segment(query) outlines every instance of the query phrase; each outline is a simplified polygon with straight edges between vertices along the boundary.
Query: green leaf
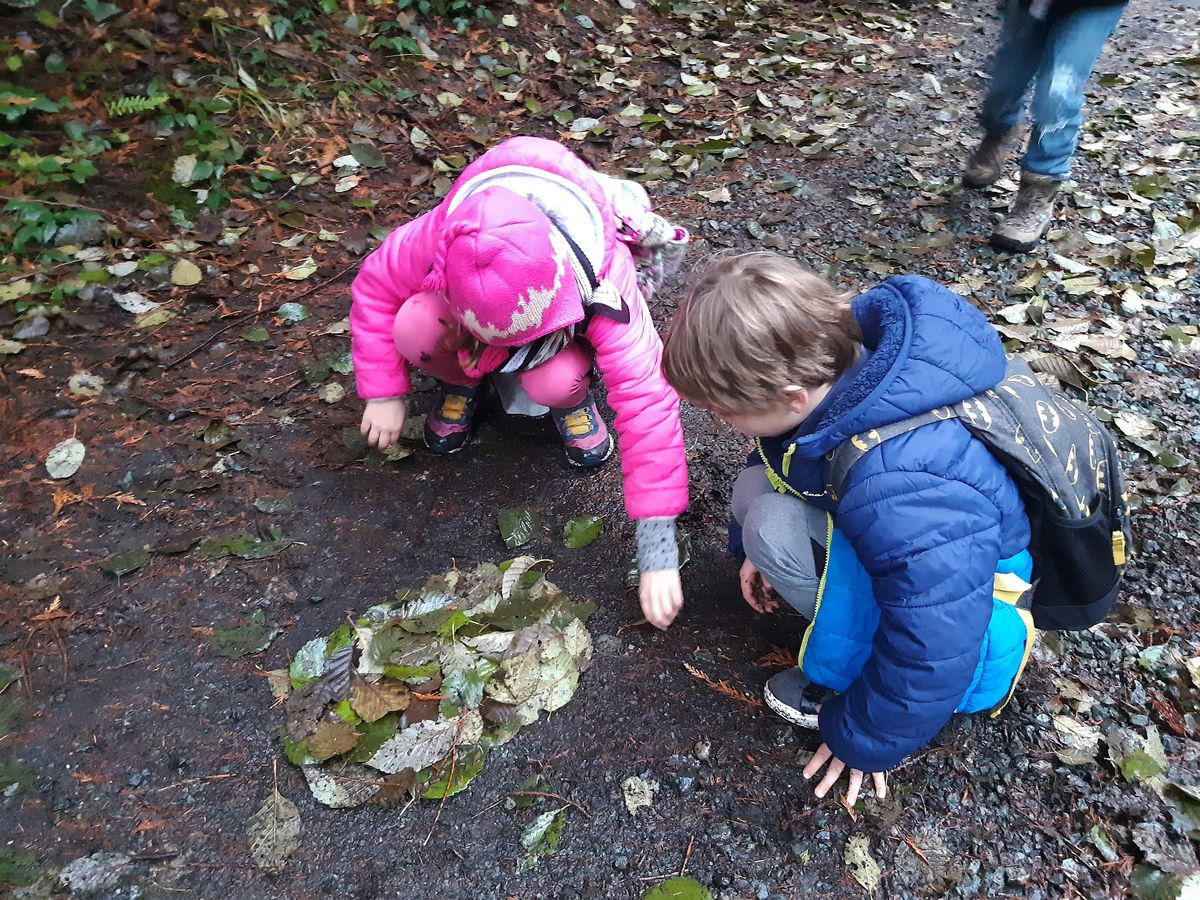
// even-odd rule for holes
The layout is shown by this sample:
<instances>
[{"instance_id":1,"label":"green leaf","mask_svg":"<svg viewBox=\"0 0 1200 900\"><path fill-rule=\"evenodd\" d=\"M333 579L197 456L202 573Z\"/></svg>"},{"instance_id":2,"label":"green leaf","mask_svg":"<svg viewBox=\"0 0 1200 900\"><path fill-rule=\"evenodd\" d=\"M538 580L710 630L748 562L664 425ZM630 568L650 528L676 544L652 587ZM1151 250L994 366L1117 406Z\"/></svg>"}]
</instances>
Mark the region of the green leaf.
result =
<instances>
[{"instance_id":1,"label":"green leaf","mask_svg":"<svg viewBox=\"0 0 1200 900\"><path fill-rule=\"evenodd\" d=\"M281 744L285 754L289 761L298 766L312 765L317 763L316 758L309 751L307 738L296 740L289 739L286 726L281 726L279 733Z\"/></svg>"},{"instance_id":2,"label":"green leaf","mask_svg":"<svg viewBox=\"0 0 1200 900\"><path fill-rule=\"evenodd\" d=\"M1139 900L1181 900L1184 896L1183 891L1186 882L1195 887L1196 875L1190 875L1185 878L1168 874L1149 865L1139 864L1134 867L1130 876L1130 886L1132 895Z\"/></svg>"},{"instance_id":3,"label":"green leaf","mask_svg":"<svg viewBox=\"0 0 1200 900\"><path fill-rule=\"evenodd\" d=\"M292 664L288 669L288 676L292 677L293 682L303 679L310 680L322 677L325 672L325 647L329 642L329 637L315 637L298 650L292 660Z\"/></svg>"},{"instance_id":4,"label":"green leaf","mask_svg":"<svg viewBox=\"0 0 1200 900\"><path fill-rule=\"evenodd\" d=\"M246 340L252 342L263 342L269 340L269 331L263 326L252 326L244 329L241 333L241 337Z\"/></svg>"},{"instance_id":5,"label":"green leaf","mask_svg":"<svg viewBox=\"0 0 1200 900\"><path fill-rule=\"evenodd\" d=\"M708 889L693 879L685 877L675 877L667 880L653 888L644 895L643 900L712 900L712 895Z\"/></svg>"},{"instance_id":6,"label":"green leaf","mask_svg":"<svg viewBox=\"0 0 1200 900\"><path fill-rule=\"evenodd\" d=\"M498 523L501 536L506 546L510 549L515 549L528 543L533 537L539 523L539 518L536 512L528 506L519 506L502 510L498 517Z\"/></svg>"},{"instance_id":7,"label":"green leaf","mask_svg":"<svg viewBox=\"0 0 1200 900\"><path fill-rule=\"evenodd\" d=\"M276 555L290 545L289 541L277 537L267 540L245 532L226 535L210 537L201 541L196 550L198 556L203 559L215 559L227 556L234 556L244 559L262 559Z\"/></svg>"},{"instance_id":8,"label":"green leaf","mask_svg":"<svg viewBox=\"0 0 1200 900\"><path fill-rule=\"evenodd\" d=\"M373 144L363 142L350 144L349 152L360 165L370 168L380 168L386 165L386 161L380 150Z\"/></svg>"},{"instance_id":9,"label":"green leaf","mask_svg":"<svg viewBox=\"0 0 1200 900\"><path fill-rule=\"evenodd\" d=\"M542 814L526 829L521 838L521 845L528 853L518 863L518 871L526 871L535 867L542 858L553 855L557 849L562 827L565 821L565 807Z\"/></svg>"},{"instance_id":10,"label":"green leaf","mask_svg":"<svg viewBox=\"0 0 1200 900\"><path fill-rule=\"evenodd\" d=\"M293 324L308 318L310 314L306 307L302 304L295 302L285 302L278 307L276 314L284 323Z\"/></svg>"},{"instance_id":11,"label":"green leaf","mask_svg":"<svg viewBox=\"0 0 1200 900\"><path fill-rule=\"evenodd\" d=\"M221 449L231 444L237 443L243 439L244 433L239 429L230 426L222 420L212 419L200 435L203 441L215 449Z\"/></svg>"},{"instance_id":12,"label":"green leaf","mask_svg":"<svg viewBox=\"0 0 1200 900\"><path fill-rule=\"evenodd\" d=\"M442 762L442 772L439 778L431 783L422 795L426 799L438 799L453 796L463 790L483 770L486 754L477 747L468 751L457 753L453 768L453 775L451 775L451 767L448 761Z\"/></svg>"},{"instance_id":13,"label":"green leaf","mask_svg":"<svg viewBox=\"0 0 1200 900\"><path fill-rule=\"evenodd\" d=\"M499 667L498 663L482 659L477 661L475 667L450 673L444 678L441 690L459 708L477 708L483 700L485 686Z\"/></svg>"},{"instance_id":14,"label":"green leaf","mask_svg":"<svg viewBox=\"0 0 1200 900\"><path fill-rule=\"evenodd\" d=\"M278 625L267 621L262 610L256 610L244 624L228 628L213 629L208 641L211 651L219 656L232 658L244 656L264 650L283 631Z\"/></svg>"},{"instance_id":15,"label":"green leaf","mask_svg":"<svg viewBox=\"0 0 1200 900\"><path fill-rule=\"evenodd\" d=\"M25 704L23 700L17 697L6 699L0 695L0 738L14 730L18 722L23 716L25 712Z\"/></svg>"},{"instance_id":16,"label":"green leaf","mask_svg":"<svg viewBox=\"0 0 1200 900\"><path fill-rule=\"evenodd\" d=\"M35 776L33 770L23 762L18 760L0 761L0 796L13 796L26 790L33 782Z\"/></svg>"},{"instance_id":17,"label":"green leaf","mask_svg":"<svg viewBox=\"0 0 1200 900\"><path fill-rule=\"evenodd\" d=\"M602 533L604 521L601 516L589 515L575 518L568 522L564 529L563 535L565 546L570 549L581 549L592 543Z\"/></svg>"},{"instance_id":18,"label":"green leaf","mask_svg":"<svg viewBox=\"0 0 1200 900\"><path fill-rule=\"evenodd\" d=\"M0 847L0 888L7 889L31 885L39 879L41 872L41 868L34 854L27 851L19 850L14 847Z\"/></svg>"},{"instance_id":19,"label":"green leaf","mask_svg":"<svg viewBox=\"0 0 1200 900\"><path fill-rule=\"evenodd\" d=\"M106 559L100 564L100 568L104 571L119 577L135 572L146 565L151 560L151 552L144 550L131 550L114 554Z\"/></svg>"},{"instance_id":20,"label":"green leaf","mask_svg":"<svg viewBox=\"0 0 1200 900\"><path fill-rule=\"evenodd\" d=\"M352 751L344 757L348 763L365 763L372 758L381 746L395 735L399 726L400 713L392 712L371 723L361 723L357 726L361 732L361 736Z\"/></svg>"}]
</instances>

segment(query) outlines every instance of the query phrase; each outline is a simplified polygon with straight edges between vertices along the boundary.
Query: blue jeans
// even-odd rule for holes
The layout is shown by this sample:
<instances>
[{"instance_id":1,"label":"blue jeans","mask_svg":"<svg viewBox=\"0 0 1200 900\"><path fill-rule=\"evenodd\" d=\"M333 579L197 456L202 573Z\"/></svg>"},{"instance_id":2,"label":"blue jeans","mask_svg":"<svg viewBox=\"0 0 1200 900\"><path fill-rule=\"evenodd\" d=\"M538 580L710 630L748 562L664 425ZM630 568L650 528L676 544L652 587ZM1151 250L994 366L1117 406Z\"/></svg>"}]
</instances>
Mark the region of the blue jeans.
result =
<instances>
[{"instance_id":1,"label":"blue jeans","mask_svg":"<svg viewBox=\"0 0 1200 900\"><path fill-rule=\"evenodd\" d=\"M991 83L980 114L981 124L990 135L1006 131L1020 122L1027 90L1034 83L1031 107L1032 130L1021 169L1057 178L1067 177L1083 120L1084 86L1108 38L1114 32L1127 3L1083 9L1046 21L1035 18L1016 0L1008 0L1000 41L991 66Z\"/></svg>"}]
</instances>

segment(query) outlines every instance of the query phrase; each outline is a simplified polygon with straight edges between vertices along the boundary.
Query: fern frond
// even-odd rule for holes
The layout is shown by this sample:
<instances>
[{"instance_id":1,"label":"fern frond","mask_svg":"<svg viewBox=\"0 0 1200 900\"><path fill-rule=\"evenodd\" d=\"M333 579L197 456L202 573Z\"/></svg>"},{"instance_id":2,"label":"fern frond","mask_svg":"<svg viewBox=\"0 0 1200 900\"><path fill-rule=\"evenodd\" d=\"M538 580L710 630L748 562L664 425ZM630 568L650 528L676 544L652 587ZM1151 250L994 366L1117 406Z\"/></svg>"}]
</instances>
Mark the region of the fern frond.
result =
<instances>
[{"instance_id":1,"label":"fern frond","mask_svg":"<svg viewBox=\"0 0 1200 900\"><path fill-rule=\"evenodd\" d=\"M159 94L151 96L138 95L132 96L125 95L110 101L107 105L109 115L115 117L136 115L154 110L166 104L170 99L168 95Z\"/></svg>"}]
</instances>

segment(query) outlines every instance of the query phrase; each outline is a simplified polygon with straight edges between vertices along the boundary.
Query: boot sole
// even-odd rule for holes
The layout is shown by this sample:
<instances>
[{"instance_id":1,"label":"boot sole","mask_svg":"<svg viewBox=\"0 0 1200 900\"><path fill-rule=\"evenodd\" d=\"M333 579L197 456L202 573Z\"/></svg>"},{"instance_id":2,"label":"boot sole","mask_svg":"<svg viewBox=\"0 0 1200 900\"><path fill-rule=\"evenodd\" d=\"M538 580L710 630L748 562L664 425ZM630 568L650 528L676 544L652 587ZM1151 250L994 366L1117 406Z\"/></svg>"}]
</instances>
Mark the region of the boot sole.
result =
<instances>
[{"instance_id":1,"label":"boot sole","mask_svg":"<svg viewBox=\"0 0 1200 900\"><path fill-rule=\"evenodd\" d=\"M782 718L795 725L802 728L815 731L819 729L818 715L802 713L778 699L772 692L768 686L764 686L763 694L765 702L770 709Z\"/></svg>"},{"instance_id":2,"label":"boot sole","mask_svg":"<svg viewBox=\"0 0 1200 900\"><path fill-rule=\"evenodd\" d=\"M989 180L977 180L969 179L965 177L961 179L961 184L964 188L972 190L981 190L992 186L998 182L1003 176L998 174L996 177Z\"/></svg>"},{"instance_id":3,"label":"boot sole","mask_svg":"<svg viewBox=\"0 0 1200 900\"><path fill-rule=\"evenodd\" d=\"M1022 242L997 233L992 234L989 241L992 247L1006 252L1023 254L1029 252L1038 246L1050 229L1053 223L1051 222L1046 225L1034 240Z\"/></svg>"},{"instance_id":4,"label":"boot sole","mask_svg":"<svg viewBox=\"0 0 1200 900\"><path fill-rule=\"evenodd\" d=\"M587 470L597 468L602 465L610 459L615 449L615 442L610 436L605 454L600 459L593 463L587 464L572 459L570 455L564 452L564 456L569 465L573 467Z\"/></svg>"}]
</instances>

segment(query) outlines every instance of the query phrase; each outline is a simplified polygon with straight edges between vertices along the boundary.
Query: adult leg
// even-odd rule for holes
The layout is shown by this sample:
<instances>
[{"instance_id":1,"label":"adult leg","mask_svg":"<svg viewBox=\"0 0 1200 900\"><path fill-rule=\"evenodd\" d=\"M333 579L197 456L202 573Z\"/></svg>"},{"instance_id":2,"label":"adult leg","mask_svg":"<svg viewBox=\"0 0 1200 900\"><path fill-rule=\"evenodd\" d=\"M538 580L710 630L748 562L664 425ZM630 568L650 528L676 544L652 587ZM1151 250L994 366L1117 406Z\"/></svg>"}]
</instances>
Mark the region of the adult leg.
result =
<instances>
[{"instance_id":1,"label":"adult leg","mask_svg":"<svg viewBox=\"0 0 1200 900\"><path fill-rule=\"evenodd\" d=\"M1062 180L1069 174L1083 119L1084 87L1106 42L1116 28L1127 4L1119 3L1111 6L1083 8L1055 20L1051 25L1043 50L1031 107L1033 128L1028 149L1022 163L1022 170Z\"/></svg>"},{"instance_id":2,"label":"adult leg","mask_svg":"<svg viewBox=\"0 0 1200 900\"><path fill-rule=\"evenodd\" d=\"M1113 33L1126 5L1120 3L1110 6L1079 9L1053 22L1044 47L1032 104L1033 129L1022 167L1021 186L1010 212L991 237L991 243L1000 249L1016 252L1027 252L1036 246L1052 224L1055 198L1062 179L1069 173L1082 122L1083 88L1107 38Z\"/></svg>"},{"instance_id":3,"label":"adult leg","mask_svg":"<svg viewBox=\"0 0 1200 900\"><path fill-rule=\"evenodd\" d=\"M1016 146L1021 132L1020 123L1026 93L1034 77L1041 58L1041 48L1047 31L1046 24L1030 15L1016 0L1010 0L1005 10L1001 34L991 65L991 79L979 116L985 134L964 167L963 184L969 188L981 188L992 184L1002 176L1005 165Z\"/></svg>"},{"instance_id":4,"label":"adult leg","mask_svg":"<svg viewBox=\"0 0 1200 900\"><path fill-rule=\"evenodd\" d=\"M1035 18L1016 0L1009 0L1005 10L1001 34L990 68L990 83L978 118L986 134L1004 133L1020 123L1025 95L1037 72L1042 59L1044 45L1048 32L1048 24Z\"/></svg>"}]
</instances>

